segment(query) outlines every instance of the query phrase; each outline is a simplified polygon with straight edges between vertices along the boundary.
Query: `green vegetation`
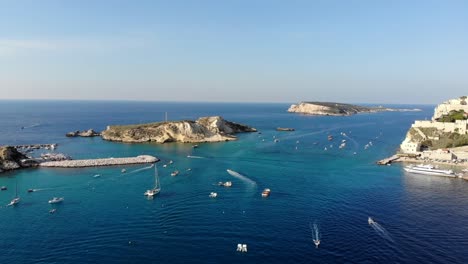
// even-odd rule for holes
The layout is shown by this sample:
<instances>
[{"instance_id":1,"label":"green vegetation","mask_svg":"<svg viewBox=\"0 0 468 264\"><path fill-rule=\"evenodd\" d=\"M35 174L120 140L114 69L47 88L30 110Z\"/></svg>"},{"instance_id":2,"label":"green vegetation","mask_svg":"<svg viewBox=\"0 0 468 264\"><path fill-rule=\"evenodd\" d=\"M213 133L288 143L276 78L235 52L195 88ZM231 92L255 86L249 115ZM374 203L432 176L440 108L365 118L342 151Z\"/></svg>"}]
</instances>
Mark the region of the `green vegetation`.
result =
<instances>
[{"instance_id":1,"label":"green vegetation","mask_svg":"<svg viewBox=\"0 0 468 264\"><path fill-rule=\"evenodd\" d=\"M440 122L454 122L457 120L466 120L465 114L464 110L457 110L459 111L451 110L448 115L445 115L441 117L436 121Z\"/></svg>"}]
</instances>

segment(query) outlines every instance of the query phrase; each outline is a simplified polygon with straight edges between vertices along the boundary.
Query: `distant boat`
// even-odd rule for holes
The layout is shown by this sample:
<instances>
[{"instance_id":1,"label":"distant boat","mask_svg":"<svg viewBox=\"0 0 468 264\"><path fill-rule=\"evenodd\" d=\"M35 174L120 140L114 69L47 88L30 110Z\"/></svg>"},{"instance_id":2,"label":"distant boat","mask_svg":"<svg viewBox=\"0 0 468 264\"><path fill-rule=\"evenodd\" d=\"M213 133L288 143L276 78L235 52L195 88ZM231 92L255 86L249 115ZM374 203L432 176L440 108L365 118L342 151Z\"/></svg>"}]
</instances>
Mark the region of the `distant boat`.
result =
<instances>
[{"instance_id":1,"label":"distant boat","mask_svg":"<svg viewBox=\"0 0 468 264\"><path fill-rule=\"evenodd\" d=\"M377 223L370 217L368 217L368 224L371 225Z\"/></svg>"},{"instance_id":2,"label":"distant boat","mask_svg":"<svg viewBox=\"0 0 468 264\"><path fill-rule=\"evenodd\" d=\"M47 202L50 204L55 204L60 203L64 201L64 198L62 197L53 197L52 199Z\"/></svg>"},{"instance_id":3,"label":"distant boat","mask_svg":"<svg viewBox=\"0 0 468 264\"><path fill-rule=\"evenodd\" d=\"M177 176L179 173L179 171L177 170L173 172L172 171L171 176Z\"/></svg>"},{"instance_id":4,"label":"distant boat","mask_svg":"<svg viewBox=\"0 0 468 264\"><path fill-rule=\"evenodd\" d=\"M145 196L152 197L156 195L160 192L161 188L160 185L158 172L156 164L155 167L155 174L154 172L155 178L155 184L153 189L151 189L147 190L144 194Z\"/></svg>"},{"instance_id":5,"label":"distant boat","mask_svg":"<svg viewBox=\"0 0 468 264\"><path fill-rule=\"evenodd\" d=\"M219 186L230 187L232 186L232 182L230 181L226 181L228 182L218 182L218 184Z\"/></svg>"},{"instance_id":6,"label":"distant boat","mask_svg":"<svg viewBox=\"0 0 468 264\"><path fill-rule=\"evenodd\" d=\"M211 198L216 198L217 197L217 193L215 192L211 192L209 196Z\"/></svg>"},{"instance_id":7,"label":"distant boat","mask_svg":"<svg viewBox=\"0 0 468 264\"><path fill-rule=\"evenodd\" d=\"M17 181L16 179L15 188L15 198L11 200L9 204L6 205L9 206L13 206L17 205L20 201L20 198L18 196L18 190Z\"/></svg>"},{"instance_id":8,"label":"distant boat","mask_svg":"<svg viewBox=\"0 0 468 264\"><path fill-rule=\"evenodd\" d=\"M121 172L122 173L126 173L126 169L122 169Z\"/></svg>"},{"instance_id":9,"label":"distant boat","mask_svg":"<svg viewBox=\"0 0 468 264\"><path fill-rule=\"evenodd\" d=\"M266 190L265 188L261 194L262 197L268 197L270 194L271 190L268 188L266 188Z\"/></svg>"},{"instance_id":10,"label":"distant boat","mask_svg":"<svg viewBox=\"0 0 468 264\"><path fill-rule=\"evenodd\" d=\"M320 238L319 229L317 224L314 224L313 227L312 234L313 242L317 249L319 246L321 241Z\"/></svg>"},{"instance_id":11,"label":"distant boat","mask_svg":"<svg viewBox=\"0 0 468 264\"><path fill-rule=\"evenodd\" d=\"M412 166L414 165L411 165L404 167L404 170L408 172L419 174L434 175L452 177L456 177L456 176L452 170L448 170L438 169L432 165L420 165Z\"/></svg>"},{"instance_id":12,"label":"distant boat","mask_svg":"<svg viewBox=\"0 0 468 264\"><path fill-rule=\"evenodd\" d=\"M51 214L55 213L57 209L54 208L54 209L49 210L50 215Z\"/></svg>"},{"instance_id":13,"label":"distant boat","mask_svg":"<svg viewBox=\"0 0 468 264\"><path fill-rule=\"evenodd\" d=\"M0 189L1 191L6 190L7 190L7 187L5 186L1 186Z\"/></svg>"}]
</instances>

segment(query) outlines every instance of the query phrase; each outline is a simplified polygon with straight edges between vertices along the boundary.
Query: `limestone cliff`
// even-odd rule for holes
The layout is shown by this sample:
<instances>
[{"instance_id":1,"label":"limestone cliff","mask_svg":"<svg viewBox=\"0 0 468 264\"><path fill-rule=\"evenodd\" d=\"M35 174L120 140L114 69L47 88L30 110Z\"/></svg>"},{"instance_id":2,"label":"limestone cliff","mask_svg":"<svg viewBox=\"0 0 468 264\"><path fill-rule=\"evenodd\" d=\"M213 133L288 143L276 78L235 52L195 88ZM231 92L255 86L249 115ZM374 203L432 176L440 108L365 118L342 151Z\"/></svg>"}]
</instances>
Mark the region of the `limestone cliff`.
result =
<instances>
[{"instance_id":1,"label":"limestone cliff","mask_svg":"<svg viewBox=\"0 0 468 264\"><path fill-rule=\"evenodd\" d=\"M453 99L439 104L434 110L434 114L431 120L416 120L412 125L408 131L405 138L400 146L400 151L403 153L420 153L425 150L434 150L458 147L468 145L468 123L467 116L468 108L464 102L467 97L461 97L458 99Z\"/></svg>"},{"instance_id":2,"label":"limestone cliff","mask_svg":"<svg viewBox=\"0 0 468 264\"><path fill-rule=\"evenodd\" d=\"M291 105L287 112L300 113L314 115L321 115L342 116L346 116L355 114L363 112L369 112L384 111L388 109L382 107L372 108L354 105L348 104L337 103L327 102L302 102L297 105L295 104Z\"/></svg>"},{"instance_id":3,"label":"limestone cliff","mask_svg":"<svg viewBox=\"0 0 468 264\"><path fill-rule=\"evenodd\" d=\"M16 148L9 146L2 146L4 147L0 147L0 172L17 169L23 167L27 167L27 165L23 162L28 159L27 158L26 156L16 150Z\"/></svg>"},{"instance_id":4,"label":"limestone cliff","mask_svg":"<svg viewBox=\"0 0 468 264\"><path fill-rule=\"evenodd\" d=\"M213 117L202 117L195 121L182 121L162 122L146 124L115 126L108 126L106 130L101 133L103 139L107 140L133 143L134 142L155 142L159 143L172 142L183 142L188 143L229 141L238 139L232 134L244 132L255 132L257 129L243 125L227 121L217 115Z\"/></svg>"}]
</instances>

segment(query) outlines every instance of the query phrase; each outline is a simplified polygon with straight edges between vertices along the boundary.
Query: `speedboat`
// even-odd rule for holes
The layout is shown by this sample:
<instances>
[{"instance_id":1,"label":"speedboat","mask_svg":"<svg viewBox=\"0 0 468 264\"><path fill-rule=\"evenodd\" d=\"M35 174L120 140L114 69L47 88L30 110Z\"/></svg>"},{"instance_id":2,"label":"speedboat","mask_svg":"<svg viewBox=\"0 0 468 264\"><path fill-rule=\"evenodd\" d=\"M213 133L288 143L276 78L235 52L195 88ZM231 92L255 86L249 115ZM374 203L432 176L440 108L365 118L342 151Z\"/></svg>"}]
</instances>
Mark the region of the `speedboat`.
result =
<instances>
[{"instance_id":1,"label":"speedboat","mask_svg":"<svg viewBox=\"0 0 468 264\"><path fill-rule=\"evenodd\" d=\"M126 171L126 169L122 169L121 172L121 173L125 173Z\"/></svg>"},{"instance_id":2,"label":"speedboat","mask_svg":"<svg viewBox=\"0 0 468 264\"><path fill-rule=\"evenodd\" d=\"M223 186L226 187L231 187L232 186L232 182L230 181L228 181L224 183Z\"/></svg>"},{"instance_id":3,"label":"speedboat","mask_svg":"<svg viewBox=\"0 0 468 264\"><path fill-rule=\"evenodd\" d=\"M313 241L316 247L317 249L320 244L320 240L318 239L314 239Z\"/></svg>"},{"instance_id":4,"label":"speedboat","mask_svg":"<svg viewBox=\"0 0 468 264\"><path fill-rule=\"evenodd\" d=\"M12 200L11 201L8 205L7 203L7 206L13 206L17 205L20 201L20 199L21 198L17 197Z\"/></svg>"},{"instance_id":5,"label":"speedboat","mask_svg":"<svg viewBox=\"0 0 468 264\"><path fill-rule=\"evenodd\" d=\"M0 190L4 191L2 190L7 190L7 187L6 186L2 186L1 185Z\"/></svg>"},{"instance_id":6,"label":"speedboat","mask_svg":"<svg viewBox=\"0 0 468 264\"><path fill-rule=\"evenodd\" d=\"M217 193L215 192L211 192L209 196L211 198L216 198L217 197Z\"/></svg>"},{"instance_id":7,"label":"speedboat","mask_svg":"<svg viewBox=\"0 0 468 264\"><path fill-rule=\"evenodd\" d=\"M368 224L371 225L377 223L370 217L368 217Z\"/></svg>"},{"instance_id":8,"label":"speedboat","mask_svg":"<svg viewBox=\"0 0 468 264\"><path fill-rule=\"evenodd\" d=\"M34 189L28 189L27 192L30 193L34 192Z\"/></svg>"},{"instance_id":9,"label":"speedboat","mask_svg":"<svg viewBox=\"0 0 468 264\"><path fill-rule=\"evenodd\" d=\"M456 177L456 176L452 170L447 170L439 169L432 165L427 164L429 165L417 165L415 166L411 165L404 167L404 170L408 172L419 174L434 175L452 177Z\"/></svg>"},{"instance_id":10,"label":"speedboat","mask_svg":"<svg viewBox=\"0 0 468 264\"><path fill-rule=\"evenodd\" d=\"M48 203L51 204L55 204L60 203L64 201L64 198L62 197L53 197L53 199L49 200Z\"/></svg>"},{"instance_id":11,"label":"speedboat","mask_svg":"<svg viewBox=\"0 0 468 264\"><path fill-rule=\"evenodd\" d=\"M268 197L270 194L271 190L268 188L266 188L266 190L265 188L261 194L262 197Z\"/></svg>"},{"instance_id":12,"label":"speedboat","mask_svg":"<svg viewBox=\"0 0 468 264\"><path fill-rule=\"evenodd\" d=\"M49 210L49 213L53 214L53 213L57 212L56 211L55 207L54 209Z\"/></svg>"},{"instance_id":13,"label":"speedboat","mask_svg":"<svg viewBox=\"0 0 468 264\"><path fill-rule=\"evenodd\" d=\"M173 172L172 171L171 176L177 176L179 173L179 171L177 170Z\"/></svg>"}]
</instances>

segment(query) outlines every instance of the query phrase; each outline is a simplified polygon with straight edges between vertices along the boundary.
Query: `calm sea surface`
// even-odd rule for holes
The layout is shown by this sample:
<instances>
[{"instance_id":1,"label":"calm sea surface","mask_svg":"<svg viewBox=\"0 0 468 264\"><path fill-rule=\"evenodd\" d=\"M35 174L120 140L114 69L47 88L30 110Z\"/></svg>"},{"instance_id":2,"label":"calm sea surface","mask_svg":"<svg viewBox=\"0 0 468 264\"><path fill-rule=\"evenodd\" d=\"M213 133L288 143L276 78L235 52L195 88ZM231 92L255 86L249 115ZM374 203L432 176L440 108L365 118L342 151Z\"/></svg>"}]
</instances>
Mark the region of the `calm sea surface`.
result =
<instances>
[{"instance_id":1,"label":"calm sea surface","mask_svg":"<svg viewBox=\"0 0 468 264\"><path fill-rule=\"evenodd\" d=\"M431 117L434 106L418 106L423 112L390 112L342 117L313 117L286 113L287 104L164 103L153 102L0 101L0 144L59 143L57 151L78 158L119 157L147 154L159 157L161 161L158 165L162 191L154 200L147 200L143 192L154 184L154 170L145 165L125 167L128 173L120 173L122 167L71 169L29 169L6 173L0 175L0 184L9 187L0 193L0 263L468 263L468 182L458 179L405 174L401 165L378 167L374 161L393 154L413 121ZM97 138L65 138L66 132L91 128L102 130L109 124L127 124L162 121L167 111L170 120L193 119L203 116L220 115L229 120L256 127L261 133L240 134L238 141L204 144L193 150L192 144L127 144L107 142ZM322 243L318 249L313 245L311 227L318 224ZM4 207L14 197L17 184L22 203L15 207ZM65 197L64 203L52 206L47 201L55 196ZM248 253L236 252L237 243L248 244ZM232 188L219 187L215 183L229 180L233 182ZM275 127L294 127L295 132L276 132ZM264 188L272 189L271 196L265 199L259 195ZM227 173L226 168L239 172L244 177L233 177ZM366 222L369 215L380 224L372 227ZM207 196L215 190L219 197L213 200ZM343 149L337 148L344 138L347 144ZM182 172L171 178L170 173L176 169ZM329 133L335 137L333 141L326 140ZM51 208L57 208L56 214L48 214ZM170 160L175 161L171 166L163 167ZM39 190L32 193L25 192L30 188ZM371 140L372 146L364 148Z\"/></svg>"}]
</instances>

